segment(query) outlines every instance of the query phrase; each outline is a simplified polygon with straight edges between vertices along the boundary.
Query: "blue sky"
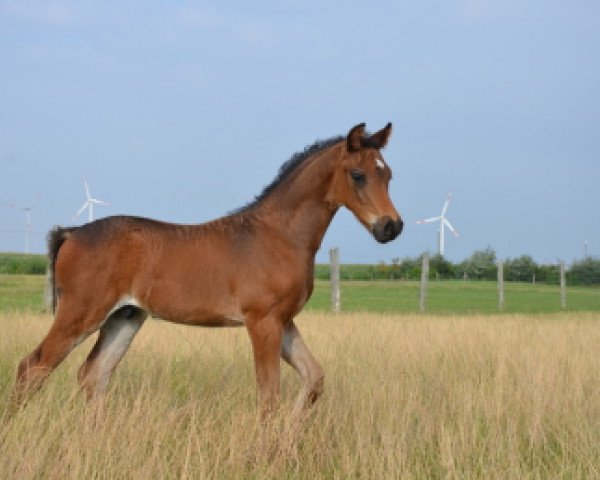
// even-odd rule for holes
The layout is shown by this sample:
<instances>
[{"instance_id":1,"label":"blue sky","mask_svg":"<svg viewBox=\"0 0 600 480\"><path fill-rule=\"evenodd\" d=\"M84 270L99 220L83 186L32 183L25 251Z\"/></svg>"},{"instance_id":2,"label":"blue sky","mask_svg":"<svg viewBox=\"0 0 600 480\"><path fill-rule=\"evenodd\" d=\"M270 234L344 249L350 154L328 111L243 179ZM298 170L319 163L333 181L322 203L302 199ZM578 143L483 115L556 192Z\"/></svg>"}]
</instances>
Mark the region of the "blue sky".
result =
<instances>
[{"instance_id":1,"label":"blue sky","mask_svg":"<svg viewBox=\"0 0 600 480\"><path fill-rule=\"evenodd\" d=\"M33 209L32 250L43 253L45 232L55 224L68 224L84 200L83 175L89 180L93 195L112 204L95 209L98 215L132 214L185 223L201 222L220 216L248 202L274 177L281 162L316 139L344 133L363 120L373 131L392 121L395 129L384 155L394 172L390 194L407 224L402 237L388 245L378 245L347 211L337 214L317 259L325 260L328 247L339 245L343 262L376 262L436 250L436 226L414 224L417 219L437 215L449 190L454 194L447 216L462 236L446 238L446 257L457 262L489 244L501 258L529 254L543 263L582 257L585 240L590 254L600 255L600 50L600 3L593 1L546 1L354 2L177 2L0 1L0 251L23 251L25 214L7 204L25 205L42 192Z\"/></svg>"}]
</instances>

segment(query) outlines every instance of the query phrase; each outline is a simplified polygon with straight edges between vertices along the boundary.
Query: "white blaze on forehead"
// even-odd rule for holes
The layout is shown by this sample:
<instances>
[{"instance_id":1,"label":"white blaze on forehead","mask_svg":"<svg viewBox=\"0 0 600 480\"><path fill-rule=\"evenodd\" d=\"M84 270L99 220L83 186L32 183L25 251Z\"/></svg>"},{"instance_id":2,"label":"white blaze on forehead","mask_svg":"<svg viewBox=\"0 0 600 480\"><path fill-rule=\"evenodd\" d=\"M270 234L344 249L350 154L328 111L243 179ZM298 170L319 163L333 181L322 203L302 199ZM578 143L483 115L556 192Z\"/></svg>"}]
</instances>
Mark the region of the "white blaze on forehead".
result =
<instances>
[{"instance_id":1,"label":"white blaze on forehead","mask_svg":"<svg viewBox=\"0 0 600 480\"><path fill-rule=\"evenodd\" d=\"M377 157L376 160L376 164L378 168L383 169L385 168L385 164L383 160L381 158Z\"/></svg>"}]
</instances>

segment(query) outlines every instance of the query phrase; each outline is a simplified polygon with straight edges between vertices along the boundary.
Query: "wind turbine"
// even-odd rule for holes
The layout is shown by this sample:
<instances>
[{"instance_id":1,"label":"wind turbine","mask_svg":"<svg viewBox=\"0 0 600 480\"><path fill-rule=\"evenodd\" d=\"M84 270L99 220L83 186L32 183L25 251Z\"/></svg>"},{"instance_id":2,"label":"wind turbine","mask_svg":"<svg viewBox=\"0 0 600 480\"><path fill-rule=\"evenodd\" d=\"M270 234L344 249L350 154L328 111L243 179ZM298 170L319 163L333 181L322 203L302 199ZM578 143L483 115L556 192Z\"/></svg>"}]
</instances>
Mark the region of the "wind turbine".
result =
<instances>
[{"instance_id":1,"label":"wind turbine","mask_svg":"<svg viewBox=\"0 0 600 480\"><path fill-rule=\"evenodd\" d=\"M88 221L91 222L93 221L93 204L109 205L109 203L92 197L91 196L88 184L86 179L84 177L84 186L86 194L86 201L79 210L74 216L73 219L77 218L87 207L88 211Z\"/></svg>"},{"instance_id":2,"label":"wind turbine","mask_svg":"<svg viewBox=\"0 0 600 480\"><path fill-rule=\"evenodd\" d=\"M32 223L31 214L33 205L37 202L41 194L39 192L30 203L26 206L20 207L13 203L9 203L9 206L13 208L17 208L25 212L26 216L25 249L25 253L30 253L31 238L32 230Z\"/></svg>"},{"instance_id":3,"label":"wind turbine","mask_svg":"<svg viewBox=\"0 0 600 480\"><path fill-rule=\"evenodd\" d=\"M419 224L423 224L438 221L440 222L439 226L438 237L438 254L443 257L444 255L444 234L445 230L444 227L447 227L456 237L460 236L456 230L445 217L451 197L451 192L449 192L445 202L440 216L428 218L423 220L420 220L415 223Z\"/></svg>"}]
</instances>

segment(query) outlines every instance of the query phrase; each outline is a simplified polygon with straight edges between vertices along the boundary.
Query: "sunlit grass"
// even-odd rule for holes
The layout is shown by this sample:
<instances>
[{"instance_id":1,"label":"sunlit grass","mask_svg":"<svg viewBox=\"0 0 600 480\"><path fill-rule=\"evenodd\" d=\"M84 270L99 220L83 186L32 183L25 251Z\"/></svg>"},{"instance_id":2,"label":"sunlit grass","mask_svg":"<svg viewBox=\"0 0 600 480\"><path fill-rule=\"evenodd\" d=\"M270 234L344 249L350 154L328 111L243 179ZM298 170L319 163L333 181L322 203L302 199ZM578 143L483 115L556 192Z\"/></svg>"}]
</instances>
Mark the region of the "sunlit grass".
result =
<instances>
[{"instance_id":1,"label":"sunlit grass","mask_svg":"<svg viewBox=\"0 0 600 480\"><path fill-rule=\"evenodd\" d=\"M0 359L0 471L4 478L493 478L596 478L600 476L600 370L597 366L600 349L600 322L597 314L559 314L545 317L517 315L475 317L355 314L335 315L304 313L297 322L310 348L326 371L326 393L300 427L291 423L286 415L299 383L294 372L284 367L282 410L264 427L256 418L254 378L250 346L245 329L202 329L148 321L115 374L106 402L87 405L76 387L76 370L91 347L91 340L81 345L49 379L46 386L23 411L8 419L4 414L17 362L43 337L51 319L45 315L1 314Z\"/></svg>"}]
</instances>

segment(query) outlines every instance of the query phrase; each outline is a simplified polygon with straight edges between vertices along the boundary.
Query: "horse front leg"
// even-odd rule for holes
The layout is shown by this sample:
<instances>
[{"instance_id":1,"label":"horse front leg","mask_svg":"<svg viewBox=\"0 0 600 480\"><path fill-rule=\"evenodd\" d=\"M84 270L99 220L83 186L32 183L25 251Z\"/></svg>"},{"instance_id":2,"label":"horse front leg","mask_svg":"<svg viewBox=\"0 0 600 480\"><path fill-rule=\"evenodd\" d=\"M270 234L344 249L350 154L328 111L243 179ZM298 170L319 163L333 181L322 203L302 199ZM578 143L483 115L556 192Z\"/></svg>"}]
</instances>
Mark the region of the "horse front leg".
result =
<instances>
[{"instance_id":1,"label":"horse front leg","mask_svg":"<svg viewBox=\"0 0 600 480\"><path fill-rule=\"evenodd\" d=\"M259 409L262 418L266 417L278 404L280 392L280 358L282 341L283 323L278 316L269 315L261 318L247 318L246 323L253 349L255 368L258 390Z\"/></svg>"},{"instance_id":2,"label":"horse front leg","mask_svg":"<svg viewBox=\"0 0 600 480\"><path fill-rule=\"evenodd\" d=\"M308 407L314 403L323 392L324 374L322 367L315 359L306 346L298 330L293 321L289 321L284 328L281 357L299 373L303 383L295 403L293 415L299 415Z\"/></svg>"}]
</instances>

